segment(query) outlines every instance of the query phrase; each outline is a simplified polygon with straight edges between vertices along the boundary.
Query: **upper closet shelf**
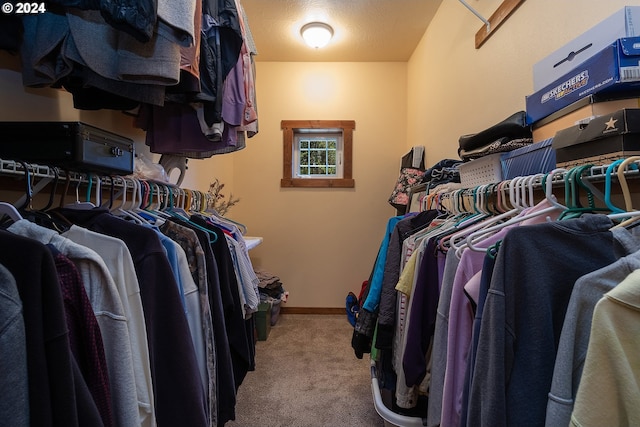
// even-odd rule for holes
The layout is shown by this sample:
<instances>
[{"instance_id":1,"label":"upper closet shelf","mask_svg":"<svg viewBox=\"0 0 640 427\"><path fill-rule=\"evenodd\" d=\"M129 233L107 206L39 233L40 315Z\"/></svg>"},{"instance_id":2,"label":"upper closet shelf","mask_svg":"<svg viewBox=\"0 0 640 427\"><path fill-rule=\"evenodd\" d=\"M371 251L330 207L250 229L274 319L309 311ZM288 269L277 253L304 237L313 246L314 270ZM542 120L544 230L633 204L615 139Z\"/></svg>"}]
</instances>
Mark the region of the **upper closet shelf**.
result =
<instances>
[{"instance_id":1,"label":"upper closet shelf","mask_svg":"<svg viewBox=\"0 0 640 427\"><path fill-rule=\"evenodd\" d=\"M256 247L262 243L263 239L262 237L247 236L243 236L246 244L247 250L250 250Z\"/></svg>"}]
</instances>

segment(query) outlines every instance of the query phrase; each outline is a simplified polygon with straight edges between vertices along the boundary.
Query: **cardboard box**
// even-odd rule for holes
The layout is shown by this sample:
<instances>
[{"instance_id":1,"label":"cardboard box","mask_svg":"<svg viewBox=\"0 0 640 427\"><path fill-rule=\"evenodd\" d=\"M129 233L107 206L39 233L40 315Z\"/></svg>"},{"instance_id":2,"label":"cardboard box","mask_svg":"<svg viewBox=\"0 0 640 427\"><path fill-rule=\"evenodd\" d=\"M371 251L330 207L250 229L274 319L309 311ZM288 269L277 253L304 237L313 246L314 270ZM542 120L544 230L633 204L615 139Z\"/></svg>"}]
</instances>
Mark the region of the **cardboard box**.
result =
<instances>
[{"instance_id":1,"label":"cardboard box","mask_svg":"<svg viewBox=\"0 0 640 427\"><path fill-rule=\"evenodd\" d=\"M640 6L626 6L558 49L533 65L533 85L534 91L538 91L565 75L595 54L605 48L616 40L622 38L640 36Z\"/></svg>"},{"instance_id":2,"label":"cardboard box","mask_svg":"<svg viewBox=\"0 0 640 427\"><path fill-rule=\"evenodd\" d=\"M553 140L552 146L556 151L556 160L558 164L564 164L577 160L591 158L610 157L613 152L617 158L640 154L640 109L624 109L611 114L595 118L585 125L577 125L557 132Z\"/></svg>"},{"instance_id":3,"label":"cardboard box","mask_svg":"<svg viewBox=\"0 0 640 427\"><path fill-rule=\"evenodd\" d=\"M556 132L581 123L586 123L596 117L613 113L619 110L627 108L640 108L640 98L630 98L598 102L594 96L589 96L570 105L556 112L537 122L532 127L533 139L534 143L544 141L555 136Z\"/></svg>"},{"instance_id":4,"label":"cardboard box","mask_svg":"<svg viewBox=\"0 0 640 427\"><path fill-rule=\"evenodd\" d=\"M526 98L527 122L532 124L573 103L590 95L609 94L613 97L615 93L635 91L640 90L640 37L619 39L586 61L577 68Z\"/></svg>"}]
</instances>

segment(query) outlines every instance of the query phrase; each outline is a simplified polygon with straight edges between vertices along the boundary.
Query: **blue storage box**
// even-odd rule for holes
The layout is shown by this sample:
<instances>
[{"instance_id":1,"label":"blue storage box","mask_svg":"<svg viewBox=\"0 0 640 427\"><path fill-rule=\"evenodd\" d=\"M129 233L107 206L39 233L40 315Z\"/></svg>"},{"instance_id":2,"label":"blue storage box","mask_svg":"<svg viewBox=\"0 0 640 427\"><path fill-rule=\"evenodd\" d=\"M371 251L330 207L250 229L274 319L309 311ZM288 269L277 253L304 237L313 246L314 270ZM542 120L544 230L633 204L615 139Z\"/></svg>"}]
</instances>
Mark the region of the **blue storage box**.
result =
<instances>
[{"instance_id":1,"label":"blue storage box","mask_svg":"<svg viewBox=\"0 0 640 427\"><path fill-rule=\"evenodd\" d=\"M623 38L640 36L640 6L625 6L561 47L533 65L533 90L538 91L574 69L594 55L618 39Z\"/></svg>"},{"instance_id":2,"label":"blue storage box","mask_svg":"<svg viewBox=\"0 0 640 427\"><path fill-rule=\"evenodd\" d=\"M546 140L502 154L501 161L503 180L512 179L519 176L524 176L533 175L539 173L546 173L552 171L556 166L556 158L555 151L552 147L552 143L553 137Z\"/></svg>"},{"instance_id":3,"label":"blue storage box","mask_svg":"<svg viewBox=\"0 0 640 427\"><path fill-rule=\"evenodd\" d=\"M527 123L532 124L565 107L583 98L593 94L614 94L625 91L629 92L630 96L640 91L640 37L620 38L562 77L526 98Z\"/></svg>"}]
</instances>

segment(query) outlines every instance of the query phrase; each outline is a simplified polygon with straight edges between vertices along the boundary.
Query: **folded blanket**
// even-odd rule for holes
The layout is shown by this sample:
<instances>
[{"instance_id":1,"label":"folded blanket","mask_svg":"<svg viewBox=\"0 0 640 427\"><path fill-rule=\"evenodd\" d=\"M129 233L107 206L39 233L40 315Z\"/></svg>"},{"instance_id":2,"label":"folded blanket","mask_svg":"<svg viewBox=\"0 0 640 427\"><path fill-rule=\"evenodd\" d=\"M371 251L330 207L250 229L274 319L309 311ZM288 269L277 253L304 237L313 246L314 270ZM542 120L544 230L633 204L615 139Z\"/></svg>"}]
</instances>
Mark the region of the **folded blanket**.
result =
<instances>
[{"instance_id":1,"label":"folded blanket","mask_svg":"<svg viewBox=\"0 0 640 427\"><path fill-rule=\"evenodd\" d=\"M522 138L532 138L532 133L531 128L526 121L526 113L523 111L519 111L498 123L480 132L473 134L464 135L459 138L459 150L471 150L485 146L501 138L507 137L511 139Z\"/></svg>"}]
</instances>

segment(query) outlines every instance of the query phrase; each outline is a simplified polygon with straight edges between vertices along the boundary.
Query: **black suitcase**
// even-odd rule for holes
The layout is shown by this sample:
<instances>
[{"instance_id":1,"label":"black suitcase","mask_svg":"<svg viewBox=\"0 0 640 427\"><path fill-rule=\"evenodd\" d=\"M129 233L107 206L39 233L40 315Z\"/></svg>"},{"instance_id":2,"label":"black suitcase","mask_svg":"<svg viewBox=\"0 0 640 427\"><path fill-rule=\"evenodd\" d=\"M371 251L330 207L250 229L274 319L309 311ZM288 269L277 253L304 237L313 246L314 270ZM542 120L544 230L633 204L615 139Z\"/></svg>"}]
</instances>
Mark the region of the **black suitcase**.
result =
<instances>
[{"instance_id":1,"label":"black suitcase","mask_svg":"<svg viewBox=\"0 0 640 427\"><path fill-rule=\"evenodd\" d=\"M116 134L81 122L0 122L0 158L6 160L20 160L33 163L55 166L74 171L125 175L133 172L135 154L133 140Z\"/></svg>"}]
</instances>

